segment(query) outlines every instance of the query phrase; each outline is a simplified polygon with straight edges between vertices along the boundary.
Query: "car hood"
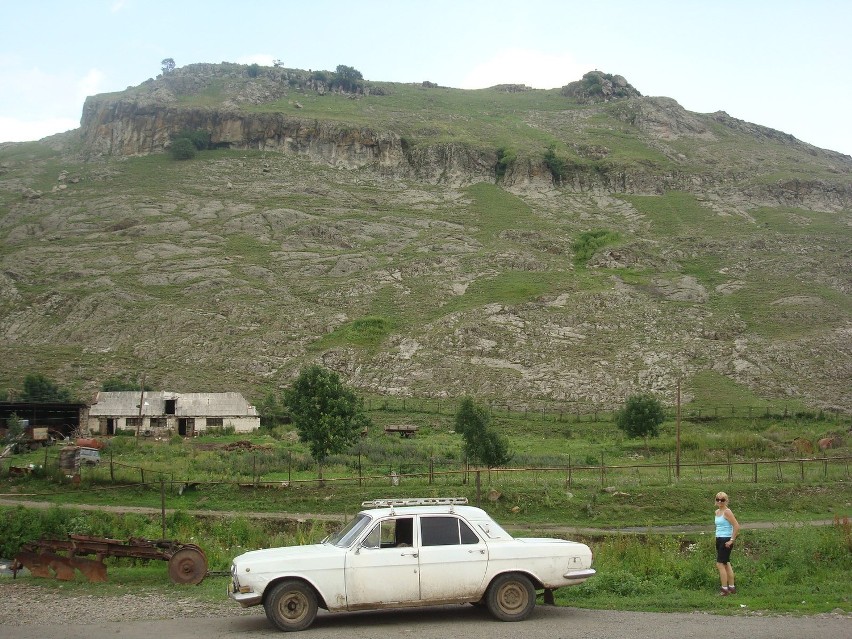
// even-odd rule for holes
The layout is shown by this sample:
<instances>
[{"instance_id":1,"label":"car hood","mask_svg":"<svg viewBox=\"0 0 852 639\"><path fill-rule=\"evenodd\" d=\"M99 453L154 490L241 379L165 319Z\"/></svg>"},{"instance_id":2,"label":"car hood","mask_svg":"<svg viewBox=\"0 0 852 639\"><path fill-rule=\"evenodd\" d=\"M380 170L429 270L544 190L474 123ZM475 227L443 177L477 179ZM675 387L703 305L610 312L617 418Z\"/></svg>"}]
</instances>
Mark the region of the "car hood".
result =
<instances>
[{"instance_id":1,"label":"car hood","mask_svg":"<svg viewBox=\"0 0 852 639\"><path fill-rule=\"evenodd\" d=\"M315 544L311 545L270 548L246 552L236 557L233 562L240 566L250 566L257 565L265 571L269 570L276 566L286 565L289 569L295 569L302 565L309 565L315 567L326 562L336 562L344 555L345 550L329 544Z\"/></svg>"}]
</instances>

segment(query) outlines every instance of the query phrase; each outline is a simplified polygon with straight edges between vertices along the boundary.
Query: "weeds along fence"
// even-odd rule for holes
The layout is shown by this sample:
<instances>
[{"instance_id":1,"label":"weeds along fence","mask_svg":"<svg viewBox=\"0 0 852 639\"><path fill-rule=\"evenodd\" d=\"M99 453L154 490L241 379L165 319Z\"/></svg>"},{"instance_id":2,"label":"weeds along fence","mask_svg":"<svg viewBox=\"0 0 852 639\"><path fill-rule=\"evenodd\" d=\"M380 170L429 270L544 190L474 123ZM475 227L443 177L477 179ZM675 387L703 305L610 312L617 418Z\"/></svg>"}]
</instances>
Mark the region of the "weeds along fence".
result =
<instances>
[{"instance_id":1,"label":"weeds along fence","mask_svg":"<svg viewBox=\"0 0 852 639\"><path fill-rule=\"evenodd\" d=\"M681 418L688 421L720 420L733 418L795 419L836 420L851 417L838 408L807 411L790 409L787 405L761 405L747 406L729 404L725 405L691 406L682 407ZM617 410L585 404L547 405L534 405L493 402L487 405L491 416L557 422L581 422L614 423ZM369 398L363 401L367 412L410 412L439 415L455 415L461 400L452 399ZM666 406L667 418L672 420L676 419L676 408Z\"/></svg>"},{"instance_id":2,"label":"weeds along fence","mask_svg":"<svg viewBox=\"0 0 852 639\"><path fill-rule=\"evenodd\" d=\"M208 472L180 471L128 465L108 458L97 465L81 465L79 479L94 484L168 484L173 492L181 492L185 487L203 484L224 484L246 487L285 488L299 486L313 487L345 484L362 487L410 486L414 488L426 486L458 487L473 484L477 486L506 488L521 486L623 490L644 486L664 486L679 483L756 483L763 482L803 484L850 480L849 455L805 458L678 462L671 457L660 463L626 464L607 464L602 455L599 464L574 463L569 455L566 464L559 466L485 469L467 466L455 460L428 459L425 463L365 464L361 460L349 466L330 466L323 469L323 477L319 480L319 468L308 458L272 457L250 452L232 453L227 469L214 476ZM38 472L52 474L60 472L58 458L45 453L44 465ZM10 466L5 472L12 475L17 470Z\"/></svg>"}]
</instances>

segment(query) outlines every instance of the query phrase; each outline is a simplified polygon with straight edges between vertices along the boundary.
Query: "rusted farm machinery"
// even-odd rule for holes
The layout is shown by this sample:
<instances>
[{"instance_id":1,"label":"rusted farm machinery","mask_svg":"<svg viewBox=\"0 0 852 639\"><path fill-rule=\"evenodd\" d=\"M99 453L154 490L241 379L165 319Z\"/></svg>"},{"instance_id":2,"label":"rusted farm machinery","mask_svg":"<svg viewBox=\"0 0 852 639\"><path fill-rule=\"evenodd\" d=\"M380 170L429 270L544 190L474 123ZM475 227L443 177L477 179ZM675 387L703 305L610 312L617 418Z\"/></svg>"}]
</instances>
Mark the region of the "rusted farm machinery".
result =
<instances>
[{"instance_id":1,"label":"rusted farm machinery","mask_svg":"<svg viewBox=\"0 0 852 639\"><path fill-rule=\"evenodd\" d=\"M12 564L13 573L25 567L36 577L54 577L60 580L73 580L77 569L92 582L107 581L106 566L102 561L107 557L167 560L170 580L178 584L199 584L207 574L207 560L202 548L192 544L183 544L173 540L150 540L142 538L132 538L126 542L112 539L80 535L68 535L68 539L44 539L23 544ZM95 559L86 558L87 555L94 555ZM63 555L58 552L68 553Z\"/></svg>"}]
</instances>

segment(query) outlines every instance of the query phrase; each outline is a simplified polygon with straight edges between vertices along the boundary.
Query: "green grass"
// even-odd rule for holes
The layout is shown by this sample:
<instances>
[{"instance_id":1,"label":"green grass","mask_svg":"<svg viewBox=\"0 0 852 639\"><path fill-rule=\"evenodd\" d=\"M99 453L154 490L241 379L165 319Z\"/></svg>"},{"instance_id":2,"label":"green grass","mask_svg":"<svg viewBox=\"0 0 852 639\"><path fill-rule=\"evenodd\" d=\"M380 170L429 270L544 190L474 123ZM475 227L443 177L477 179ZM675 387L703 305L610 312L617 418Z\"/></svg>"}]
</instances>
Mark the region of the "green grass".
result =
<instances>
[{"instance_id":1,"label":"green grass","mask_svg":"<svg viewBox=\"0 0 852 639\"><path fill-rule=\"evenodd\" d=\"M698 610L726 614L757 612L808 614L827 612L839 608L848 610L852 595L847 573L852 569L852 539L848 523L840 520L833 526L819 527L784 525L774 530L742 530L732 559L738 587L737 596L722 600L715 595L718 584L711 533L570 536L549 529L517 531L516 536L559 536L586 542L592 547L597 575L582 585L556 591L556 604L586 608L673 612ZM180 511L167 515L165 538L202 546L211 571L226 571L233 557L249 549L315 543L340 523L313 521L190 516ZM68 532L124 540L132 537L163 538L161 518L153 515L93 513L66 507L40 511L21 508L0 508L1 555L13 556L19 543L43 536L63 539ZM169 583L166 562L107 559L109 582L90 584L79 573L74 581L63 582L19 576L22 582L55 591L55 596L111 596L117 591L145 590L205 601L221 600L227 577L209 577L196 588Z\"/></svg>"},{"instance_id":2,"label":"green grass","mask_svg":"<svg viewBox=\"0 0 852 639\"><path fill-rule=\"evenodd\" d=\"M340 327L331 333L321 338L311 345L312 349L322 351L331 348L350 345L371 350L376 350L394 330L394 322L386 318L377 316L368 316L354 320Z\"/></svg>"}]
</instances>

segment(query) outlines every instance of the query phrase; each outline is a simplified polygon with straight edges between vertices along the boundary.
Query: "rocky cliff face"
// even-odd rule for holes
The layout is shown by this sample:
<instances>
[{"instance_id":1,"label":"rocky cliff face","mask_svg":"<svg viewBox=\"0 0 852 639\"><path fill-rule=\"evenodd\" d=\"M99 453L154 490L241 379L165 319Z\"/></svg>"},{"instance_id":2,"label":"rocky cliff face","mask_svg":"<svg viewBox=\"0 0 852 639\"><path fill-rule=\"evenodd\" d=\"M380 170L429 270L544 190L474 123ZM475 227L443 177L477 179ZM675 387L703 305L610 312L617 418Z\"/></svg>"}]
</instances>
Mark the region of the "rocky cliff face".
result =
<instances>
[{"instance_id":1,"label":"rocky cliff face","mask_svg":"<svg viewBox=\"0 0 852 639\"><path fill-rule=\"evenodd\" d=\"M257 149L309 157L318 162L342 168L372 168L391 176L461 185L497 179L497 149L486 144L420 139L415 145L391 127L353 126L344 121L304 117L299 111L299 96L308 93L321 95L329 91L326 84L299 70L267 69L261 77L247 79L241 65L192 65L123 93L90 97L85 103L79 132L89 155L126 156L164 152L181 130L202 130L210 134L212 148ZM579 159L568 163L558 183L561 188L580 192L658 194L673 190L692 192L715 191L719 197L752 205L803 206L820 210L841 210L852 205L852 185L848 179L831 180L830 175L852 176L852 158L802 143L788 134L738 120L722 112L706 115L688 112L671 98L645 98L622 77L593 72L563 89L562 94L591 104L588 117L605 112L632 128L639 141L658 152L665 162L638 163L613 160L613 150L603 145L592 146L571 141L573 136L582 137L583 118L573 117L574 134L564 139ZM755 180L755 176L772 171L778 157L754 156L744 152L736 158L718 158L711 149L731 136L786 147L789 157L805 156L823 166L822 178ZM538 153L519 156L499 178L505 188L516 189L550 187L557 181ZM215 84L221 92L217 106L194 106L191 98L209 90ZM245 107L271 103L285 104L288 111L257 112ZM562 135L556 122L533 123L555 135ZM688 158L680 149L685 139L696 149ZM374 87L372 92L382 94L388 90ZM507 93L505 85L494 92Z\"/></svg>"},{"instance_id":2,"label":"rocky cliff face","mask_svg":"<svg viewBox=\"0 0 852 639\"><path fill-rule=\"evenodd\" d=\"M691 114L670 98L615 95L582 103L557 91L543 92L512 85L471 93L424 85L364 85L357 94L335 92L322 74L270 68L251 78L240 65L194 65L127 91L88 99L79 132L84 157L60 153L63 135L32 149L0 148L0 380L13 378L21 361L41 362L46 374L93 389L106 377L145 369L164 386L196 390L229 388L257 397L260 389L284 385L304 363L322 362L368 393L454 398L468 393L514 403L569 402L578 406L614 406L633 390L651 390L671 399L678 379L768 398L806 398L808 405L852 407L850 388L852 159L724 114ZM128 156L162 153L183 130L207 132L213 147L241 152L207 152L186 163L159 157L137 162ZM583 238L598 229L613 240L581 257Z\"/></svg>"}]
</instances>

